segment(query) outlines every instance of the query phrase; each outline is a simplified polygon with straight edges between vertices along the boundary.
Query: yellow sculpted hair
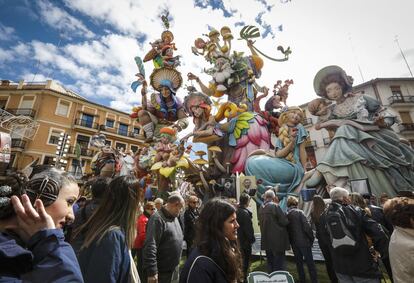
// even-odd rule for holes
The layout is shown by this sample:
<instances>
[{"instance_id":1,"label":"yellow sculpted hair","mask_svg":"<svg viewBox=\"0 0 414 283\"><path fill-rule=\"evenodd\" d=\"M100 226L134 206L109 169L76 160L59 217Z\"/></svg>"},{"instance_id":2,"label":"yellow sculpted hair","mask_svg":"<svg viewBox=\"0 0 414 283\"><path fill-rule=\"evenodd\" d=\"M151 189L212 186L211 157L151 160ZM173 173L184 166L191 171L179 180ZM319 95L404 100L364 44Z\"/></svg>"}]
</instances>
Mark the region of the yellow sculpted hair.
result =
<instances>
[{"instance_id":1,"label":"yellow sculpted hair","mask_svg":"<svg viewBox=\"0 0 414 283\"><path fill-rule=\"evenodd\" d=\"M279 129L279 133L278 137L282 142L283 146L286 147L294 138L290 136L289 131L289 127L287 124L288 114L292 112L296 112L303 118L304 115L302 109L298 107L289 107L286 111L282 113L278 120L280 128ZM293 163L296 163L295 158L294 160L293 152L290 152L285 158L289 161Z\"/></svg>"}]
</instances>

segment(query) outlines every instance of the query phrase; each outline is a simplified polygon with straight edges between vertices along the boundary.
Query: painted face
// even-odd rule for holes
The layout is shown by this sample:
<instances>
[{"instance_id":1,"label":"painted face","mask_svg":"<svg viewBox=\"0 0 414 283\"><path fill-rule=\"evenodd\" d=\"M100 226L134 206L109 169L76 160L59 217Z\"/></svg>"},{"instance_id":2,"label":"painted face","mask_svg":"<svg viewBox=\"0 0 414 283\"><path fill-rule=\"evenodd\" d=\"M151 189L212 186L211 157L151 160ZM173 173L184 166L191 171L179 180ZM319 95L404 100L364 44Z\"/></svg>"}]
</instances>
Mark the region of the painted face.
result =
<instances>
[{"instance_id":1,"label":"painted face","mask_svg":"<svg viewBox=\"0 0 414 283\"><path fill-rule=\"evenodd\" d=\"M56 228L62 229L65 224L73 222L74 218L73 205L78 197L79 193L79 186L75 183L71 183L63 187L62 187L59 193L58 197L55 202L54 202L49 206L45 208L46 212L51 216L55 224Z\"/></svg>"},{"instance_id":2,"label":"painted face","mask_svg":"<svg viewBox=\"0 0 414 283\"><path fill-rule=\"evenodd\" d=\"M160 93L161 93L164 98L165 96L165 98L170 96L170 90L166 87L162 87L160 91Z\"/></svg>"},{"instance_id":3,"label":"painted face","mask_svg":"<svg viewBox=\"0 0 414 283\"><path fill-rule=\"evenodd\" d=\"M326 88L326 92L327 96L330 100L334 100L336 101L342 98L343 97L343 93L342 88L339 83L333 82L329 84L328 84Z\"/></svg>"},{"instance_id":4,"label":"painted face","mask_svg":"<svg viewBox=\"0 0 414 283\"><path fill-rule=\"evenodd\" d=\"M249 179L245 179L243 182L243 184L246 189L250 188L251 184L251 180Z\"/></svg>"},{"instance_id":5,"label":"painted face","mask_svg":"<svg viewBox=\"0 0 414 283\"><path fill-rule=\"evenodd\" d=\"M237 229L240 227L237 221L236 217L236 213L233 213L231 216L226 219L224 223L223 230L224 235L228 240L232 241L236 241L237 239Z\"/></svg>"},{"instance_id":6,"label":"painted face","mask_svg":"<svg viewBox=\"0 0 414 283\"><path fill-rule=\"evenodd\" d=\"M163 40L165 44L170 44L173 40L171 36L171 35L168 34L164 36Z\"/></svg>"},{"instance_id":7,"label":"painted face","mask_svg":"<svg viewBox=\"0 0 414 283\"><path fill-rule=\"evenodd\" d=\"M194 117L198 117L197 118L202 116L204 110L203 109L203 108L198 105L195 105L191 107L191 112L192 112Z\"/></svg>"},{"instance_id":8,"label":"painted face","mask_svg":"<svg viewBox=\"0 0 414 283\"><path fill-rule=\"evenodd\" d=\"M162 144L166 144L170 143L170 139L166 136L164 136L164 135L160 137L160 141Z\"/></svg>"},{"instance_id":9,"label":"painted face","mask_svg":"<svg viewBox=\"0 0 414 283\"><path fill-rule=\"evenodd\" d=\"M295 125L299 124L301 120L301 115L300 115L296 112L292 112L288 114L288 117L287 124L292 126Z\"/></svg>"}]
</instances>

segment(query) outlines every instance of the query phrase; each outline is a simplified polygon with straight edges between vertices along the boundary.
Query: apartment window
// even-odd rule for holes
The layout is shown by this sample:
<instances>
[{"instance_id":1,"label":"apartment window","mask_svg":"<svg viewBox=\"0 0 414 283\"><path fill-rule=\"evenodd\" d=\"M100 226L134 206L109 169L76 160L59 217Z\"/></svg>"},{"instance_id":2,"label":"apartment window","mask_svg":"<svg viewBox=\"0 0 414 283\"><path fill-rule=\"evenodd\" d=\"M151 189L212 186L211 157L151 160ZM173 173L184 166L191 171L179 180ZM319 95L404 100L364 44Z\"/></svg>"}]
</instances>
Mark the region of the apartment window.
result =
<instances>
[{"instance_id":1,"label":"apartment window","mask_svg":"<svg viewBox=\"0 0 414 283\"><path fill-rule=\"evenodd\" d=\"M119 125L118 134L120 135L127 136L128 134L128 125L126 124L120 123Z\"/></svg>"},{"instance_id":2,"label":"apartment window","mask_svg":"<svg viewBox=\"0 0 414 283\"><path fill-rule=\"evenodd\" d=\"M5 99L1 98L0 101L0 109L3 109L3 111L6 107L6 105L8 101L8 99Z\"/></svg>"},{"instance_id":3,"label":"apartment window","mask_svg":"<svg viewBox=\"0 0 414 283\"><path fill-rule=\"evenodd\" d=\"M113 143L109 140L105 140L105 145L111 146L112 144Z\"/></svg>"},{"instance_id":4,"label":"apartment window","mask_svg":"<svg viewBox=\"0 0 414 283\"><path fill-rule=\"evenodd\" d=\"M116 142L116 149L121 149L122 148L125 152L126 148L126 144L122 143Z\"/></svg>"},{"instance_id":5,"label":"apartment window","mask_svg":"<svg viewBox=\"0 0 414 283\"><path fill-rule=\"evenodd\" d=\"M53 165L54 163L53 158L56 158L53 156L45 156L44 159L43 164L46 165Z\"/></svg>"},{"instance_id":6,"label":"apartment window","mask_svg":"<svg viewBox=\"0 0 414 283\"><path fill-rule=\"evenodd\" d=\"M67 117L69 112L70 104L70 102L61 100L59 100L58 103L56 111L56 115Z\"/></svg>"},{"instance_id":7,"label":"apartment window","mask_svg":"<svg viewBox=\"0 0 414 283\"><path fill-rule=\"evenodd\" d=\"M401 91L400 86L391 86L390 89L391 87L392 96L398 99L399 99L403 100L403 96Z\"/></svg>"},{"instance_id":8,"label":"apartment window","mask_svg":"<svg viewBox=\"0 0 414 283\"><path fill-rule=\"evenodd\" d=\"M405 124L412 124L413 122L411 117L410 112L399 112L401 119L402 123Z\"/></svg>"},{"instance_id":9,"label":"apartment window","mask_svg":"<svg viewBox=\"0 0 414 283\"><path fill-rule=\"evenodd\" d=\"M139 134L140 130L140 128L134 127L133 133L135 134Z\"/></svg>"},{"instance_id":10,"label":"apartment window","mask_svg":"<svg viewBox=\"0 0 414 283\"><path fill-rule=\"evenodd\" d=\"M34 101L34 97L32 96L24 96L21 103L19 108L27 109L31 109L33 107Z\"/></svg>"},{"instance_id":11,"label":"apartment window","mask_svg":"<svg viewBox=\"0 0 414 283\"><path fill-rule=\"evenodd\" d=\"M114 128L114 120L111 119L107 119L106 122L106 127L110 128Z\"/></svg>"},{"instance_id":12,"label":"apartment window","mask_svg":"<svg viewBox=\"0 0 414 283\"><path fill-rule=\"evenodd\" d=\"M138 146L131 145L130 147L131 151L135 154L138 150Z\"/></svg>"},{"instance_id":13,"label":"apartment window","mask_svg":"<svg viewBox=\"0 0 414 283\"><path fill-rule=\"evenodd\" d=\"M83 113L82 112L81 126L87 127L89 128L93 128L93 126L94 116L89 114Z\"/></svg>"},{"instance_id":14,"label":"apartment window","mask_svg":"<svg viewBox=\"0 0 414 283\"><path fill-rule=\"evenodd\" d=\"M78 135L76 140L76 144L77 142L83 150L84 149L88 148L89 143L90 139L90 137L89 136L79 135Z\"/></svg>"},{"instance_id":15,"label":"apartment window","mask_svg":"<svg viewBox=\"0 0 414 283\"><path fill-rule=\"evenodd\" d=\"M62 131L56 130L52 130L48 141L48 144L55 144L57 145L59 141L60 133L61 135Z\"/></svg>"}]
</instances>

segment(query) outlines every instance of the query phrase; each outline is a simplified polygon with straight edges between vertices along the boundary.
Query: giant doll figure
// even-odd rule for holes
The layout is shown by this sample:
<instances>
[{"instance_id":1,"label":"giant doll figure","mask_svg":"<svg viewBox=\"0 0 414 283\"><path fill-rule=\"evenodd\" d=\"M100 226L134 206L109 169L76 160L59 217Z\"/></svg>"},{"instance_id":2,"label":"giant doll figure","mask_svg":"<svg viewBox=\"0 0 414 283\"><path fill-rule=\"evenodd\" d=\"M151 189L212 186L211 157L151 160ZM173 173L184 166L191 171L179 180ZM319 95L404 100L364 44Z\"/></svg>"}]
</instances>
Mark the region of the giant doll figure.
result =
<instances>
[{"instance_id":1,"label":"giant doll figure","mask_svg":"<svg viewBox=\"0 0 414 283\"><path fill-rule=\"evenodd\" d=\"M315 114L324 118L314 128L326 128L331 134L332 140L327 151L316 168L316 172L306 184L309 188L317 185L323 176L330 187L334 186L349 187L349 180L355 179L368 178L372 193L376 195L385 192L390 195L394 195L400 190L414 190L414 151L407 145L400 142L399 138L387 123L387 119L383 119L383 107L374 99L368 96L351 92L353 79L344 72L339 66L329 66L320 70L316 75L314 81L314 88L317 95L330 101L331 105L318 99L310 103L311 108L315 109Z\"/></svg>"}]
</instances>

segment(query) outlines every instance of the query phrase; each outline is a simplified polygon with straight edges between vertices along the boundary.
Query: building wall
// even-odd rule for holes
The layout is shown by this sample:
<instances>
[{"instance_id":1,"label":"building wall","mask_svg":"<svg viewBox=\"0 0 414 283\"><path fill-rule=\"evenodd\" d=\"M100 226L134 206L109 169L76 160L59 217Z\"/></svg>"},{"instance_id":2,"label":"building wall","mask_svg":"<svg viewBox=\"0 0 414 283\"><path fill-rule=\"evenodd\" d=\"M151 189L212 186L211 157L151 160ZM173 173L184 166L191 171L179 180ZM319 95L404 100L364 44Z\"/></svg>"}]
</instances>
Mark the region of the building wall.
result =
<instances>
[{"instance_id":1,"label":"building wall","mask_svg":"<svg viewBox=\"0 0 414 283\"><path fill-rule=\"evenodd\" d=\"M71 165L76 157L73 150L77 142L77 137L81 135L91 137L99 132L103 132L114 147L118 143L124 144L127 150L142 145L133 133L134 129L140 127L135 120L130 118L128 114L123 112L90 102L76 94L65 89L64 87L53 81L48 81L44 83L29 83L19 82L19 84L6 84L2 82L0 86L0 100L7 100L5 107L5 111L13 111L18 108L21 111L22 106L30 104L27 99L33 96L34 100L30 108L36 112L33 118L39 125L36 134L32 140L22 139L24 146L12 148L12 152L15 157L12 167L19 169L23 168L38 158L41 164L47 161L48 157L54 157L56 154L56 145L48 142L53 131L63 132L71 136L70 143L69 143L71 151L67 154L68 162L65 169L69 171L73 169ZM91 172L90 165L93 156L96 152L85 149L81 158L85 164L84 168L85 172ZM59 115L57 108L60 103L65 103L69 105L69 109L67 115ZM128 130L127 137L118 133L119 123L128 124ZM93 127L89 127L89 124L82 120L84 114L93 115ZM105 125L108 118L115 120L114 129L106 129L100 125ZM0 130L8 132L5 128ZM14 136L15 139L19 137Z\"/></svg>"}]
</instances>

